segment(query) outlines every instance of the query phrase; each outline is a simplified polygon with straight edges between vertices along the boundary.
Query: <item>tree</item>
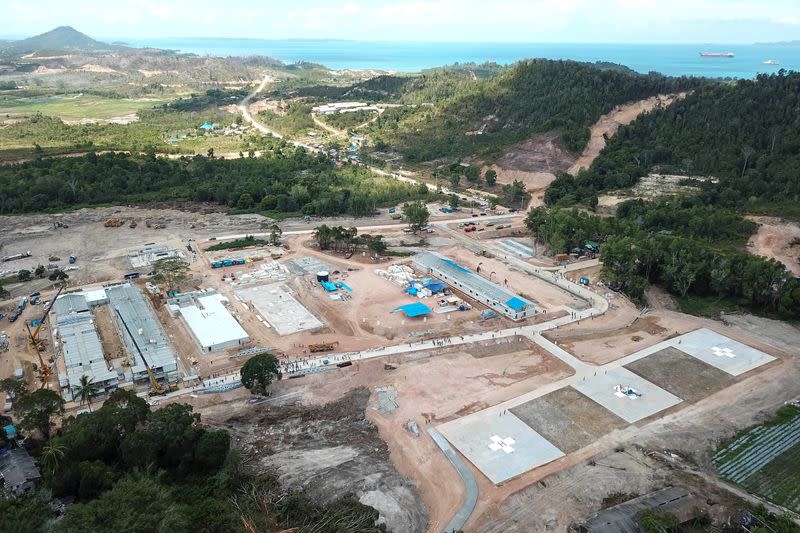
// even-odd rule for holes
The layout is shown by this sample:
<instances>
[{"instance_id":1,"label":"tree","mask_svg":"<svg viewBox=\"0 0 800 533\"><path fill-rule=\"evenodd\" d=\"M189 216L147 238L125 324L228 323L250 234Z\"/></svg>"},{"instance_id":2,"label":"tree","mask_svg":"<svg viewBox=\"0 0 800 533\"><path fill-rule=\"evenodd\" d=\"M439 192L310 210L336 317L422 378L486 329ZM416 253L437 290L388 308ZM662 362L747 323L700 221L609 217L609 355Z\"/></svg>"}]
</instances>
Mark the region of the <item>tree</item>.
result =
<instances>
[{"instance_id":1,"label":"tree","mask_svg":"<svg viewBox=\"0 0 800 533\"><path fill-rule=\"evenodd\" d=\"M0 280L0 300L2 300L7 299L10 295L9 291L4 288L2 282L2 280Z\"/></svg>"},{"instance_id":2,"label":"tree","mask_svg":"<svg viewBox=\"0 0 800 533\"><path fill-rule=\"evenodd\" d=\"M458 174L451 174L449 178L452 187L454 187L454 188L458 186L460 181L460 175Z\"/></svg>"},{"instance_id":3,"label":"tree","mask_svg":"<svg viewBox=\"0 0 800 533\"><path fill-rule=\"evenodd\" d=\"M275 246L280 245L281 241L282 229L276 224L272 224L270 228L271 232L270 233L270 243Z\"/></svg>"},{"instance_id":4,"label":"tree","mask_svg":"<svg viewBox=\"0 0 800 533\"><path fill-rule=\"evenodd\" d=\"M363 235L362 238L366 243L367 247L374 255L379 256L385 253L387 249L387 246L383 239L383 235Z\"/></svg>"},{"instance_id":5,"label":"tree","mask_svg":"<svg viewBox=\"0 0 800 533\"><path fill-rule=\"evenodd\" d=\"M63 414L64 410L64 400L55 392L48 389L39 389L29 394L24 395L17 401L16 410L21 422L20 427L30 430L38 430L44 438L49 438L52 425L52 418L57 415Z\"/></svg>"},{"instance_id":6,"label":"tree","mask_svg":"<svg viewBox=\"0 0 800 533\"><path fill-rule=\"evenodd\" d=\"M414 233L416 233L427 224L430 216L430 213L424 203L418 200L417 202L405 203L402 209L405 220Z\"/></svg>"},{"instance_id":7,"label":"tree","mask_svg":"<svg viewBox=\"0 0 800 533\"><path fill-rule=\"evenodd\" d=\"M81 376L79 383L74 392L75 397L79 398L81 406L86 402L91 412L91 403L92 397L96 395L99 389L98 384L94 383L94 379L85 374Z\"/></svg>"},{"instance_id":8,"label":"tree","mask_svg":"<svg viewBox=\"0 0 800 533\"><path fill-rule=\"evenodd\" d=\"M493 187L496 183L497 176L497 172L494 169L490 169L485 172L484 178L488 186Z\"/></svg>"},{"instance_id":9,"label":"tree","mask_svg":"<svg viewBox=\"0 0 800 533\"><path fill-rule=\"evenodd\" d=\"M253 196L249 193L242 193L239 197L236 206L239 209L251 209L254 205L254 201Z\"/></svg>"},{"instance_id":10,"label":"tree","mask_svg":"<svg viewBox=\"0 0 800 533\"><path fill-rule=\"evenodd\" d=\"M460 204L460 203L458 195L452 193L449 197L449 205L452 209L457 210Z\"/></svg>"},{"instance_id":11,"label":"tree","mask_svg":"<svg viewBox=\"0 0 800 533\"><path fill-rule=\"evenodd\" d=\"M64 458L67 447L66 445L53 439L51 439L42 449L39 459L40 463L50 472L55 471L60 465Z\"/></svg>"},{"instance_id":12,"label":"tree","mask_svg":"<svg viewBox=\"0 0 800 533\"><path fill-rule=\"evenodd\" d=\"M46 272L46 268L44 266L40 264L36 268L34 272L35 276L38 278L43 278Z\"/></svg>"},{"instance_id":13,"label":"tree","mask_svg":"<svg viewBox=\"0 0 800 533\"><path fill-rule=\"evenodd\" d=\"M17 275L17 279L22 282L28 281L32 279L32 275L30 271L25 269L23 269L18 271Z\"/></svg>"},{"instance_id":14,"label":"tree","mask_svg":"<svg viewBox=\"0 0 800 533\"><path fill-rule=\"evenodd\" d=\"M241 370L241 376L242 384L254 394L265 394L267 386L275 379L280 379L281 375L278 359L270 354L263 353L255 356L249 359L243 366Z\"/></svg>"},{"instance_id":15,"label":"tree","mask_svg":"<svg viewBox=\"0 0 800 533\"><path fill-rule=\"evenodd\" d=\"M55 269L47 278L51 281L66 281L70 276L60 269Z\"/></svg>"},{"instance_id":16,"label":"tree","mask_svg":"<svg viewBox=\"0 0 800 533\"><path fill-rule=\"evenodd\" d=\"M8 393L15 399L18 399L28 393L28 388L26 383L23 379L19 379L12 377L11 377L0 380L0 391Z\"/></svg>"},{"instance_id":17,"label":"tree","mask_svg":"<svg viewBox=\"0 0 800 533\"><path fill-rule=\"evenodd\" d=\"M188 279L189 264L180 257L168 257L157 261L153 263L153 269L157 272L153 280L157 283L163 285L170 291L177 288Z\"/></svg>"},{"instance_id":18,"label":"tree","mask_svg":"<svg viewBox=\"0 0 800 533\"><path fill-rule=\"evenodd\" d=\"M418 194L423 195L427 195L429 192L428 186L425 182L420 182L417 187L417 190Z\"/></svg>"}]
</instances>

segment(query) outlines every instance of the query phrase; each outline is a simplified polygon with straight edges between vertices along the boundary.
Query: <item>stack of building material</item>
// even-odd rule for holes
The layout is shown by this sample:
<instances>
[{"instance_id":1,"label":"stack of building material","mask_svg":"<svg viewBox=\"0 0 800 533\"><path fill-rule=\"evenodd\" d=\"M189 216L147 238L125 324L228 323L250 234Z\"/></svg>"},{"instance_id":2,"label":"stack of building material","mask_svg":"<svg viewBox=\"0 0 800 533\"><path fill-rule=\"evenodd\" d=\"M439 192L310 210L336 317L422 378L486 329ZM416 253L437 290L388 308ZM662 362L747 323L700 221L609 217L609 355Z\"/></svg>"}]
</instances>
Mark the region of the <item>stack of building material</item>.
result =
<instances>
[{"instance_id":1,"label":"stack of building material","mask_svg":"<svg viewBox=\"0 0 800 533\"><path fill-rule=\"evenodd\" d=\"M405 265L390 265L387 270L377 269L374 272L381 277L399 286L406 286L409 282L414 280L415 276L413 270L409 267Z\"/></svg>"}]
</instances>

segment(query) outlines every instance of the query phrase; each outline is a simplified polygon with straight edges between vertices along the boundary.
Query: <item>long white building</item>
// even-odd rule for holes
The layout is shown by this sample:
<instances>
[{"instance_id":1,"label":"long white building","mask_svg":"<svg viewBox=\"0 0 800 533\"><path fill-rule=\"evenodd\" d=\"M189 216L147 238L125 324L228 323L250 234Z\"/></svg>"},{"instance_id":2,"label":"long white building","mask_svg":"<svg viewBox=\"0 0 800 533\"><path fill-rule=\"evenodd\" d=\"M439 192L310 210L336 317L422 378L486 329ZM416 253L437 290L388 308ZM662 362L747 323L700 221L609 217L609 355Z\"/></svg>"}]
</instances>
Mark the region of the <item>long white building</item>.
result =
<instances>
[{"instance_id":1,"label":"long white building","mask_svg":"<svg viewBox=\"0 0 800 533\"><path fill-rule=\"evenodd\" d=\"M414 256L413 265L419 270L430 276L438 278L470 298L484 304L510 319L517 321L535 315L537 311L534 303L518 295L466 268L438 253L430 251L426 251Z\"/></svg>"}]
</instances>

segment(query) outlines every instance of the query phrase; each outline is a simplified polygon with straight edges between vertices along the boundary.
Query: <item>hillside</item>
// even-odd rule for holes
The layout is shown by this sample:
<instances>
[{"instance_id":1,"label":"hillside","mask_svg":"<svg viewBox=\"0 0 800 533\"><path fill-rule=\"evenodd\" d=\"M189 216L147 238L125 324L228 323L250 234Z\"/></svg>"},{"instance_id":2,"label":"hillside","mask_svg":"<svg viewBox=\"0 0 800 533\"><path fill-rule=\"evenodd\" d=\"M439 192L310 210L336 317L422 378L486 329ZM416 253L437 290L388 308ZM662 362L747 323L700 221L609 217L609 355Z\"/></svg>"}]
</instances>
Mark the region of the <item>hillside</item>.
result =
<instances>
[{"instance_id":1,"label":"hillside","mask_svg":"<svg viewBox=\"0 0 800 533\"><path fill-rule=\"evenodd\" d=\"M61 26L42 34L17 41L10 41L6 43L0 43L0 50L7 54L34 54L40 52L66 51L73 52L90 52L121 51L129 48L123 46L107 44L96 40L80 32L69 26Z\"/></svg>"},{"instance_id":2,"label":"hillside","mask_svg":"<svg viewBox=\"0 0 800 533\"><path fill-rule=\"evenodd\" d=\"M765 211L786 215L800 216L800 113L800 74L782 72L771 76L763 75L752 81L740 81L734 84L709 86L668 107L642 116L628 126L621 128L591 167L574 178L564 175L552 184L545 198L548 204L568 205L586 201L599 192L630 187L641 177L654 170L667 174L714 176L719 182L708 181L698 184L707 203L753 211Z\"/></svg>"},{"instance_id":3,"label":"hillside","mask_svg":"<svg viewBox=\"0 0 800 533\"><path fill-rule=\"evenodd\" d=\"M487 79L453 82L440 101L394 120L379 121L372 133L377 140L403 155L408 162L423 162L446 156L496 155L501 147L514 143L538 133L557 132L568 151L579 152L589 139L589 126L617 105L655 95L689 89L704 84L700 80L685 78L669 78L658 75L636 75L623 70L602 68L589 64L567 61L529 60L520 63L498 75Z\"/></svg>"}]
</instances>

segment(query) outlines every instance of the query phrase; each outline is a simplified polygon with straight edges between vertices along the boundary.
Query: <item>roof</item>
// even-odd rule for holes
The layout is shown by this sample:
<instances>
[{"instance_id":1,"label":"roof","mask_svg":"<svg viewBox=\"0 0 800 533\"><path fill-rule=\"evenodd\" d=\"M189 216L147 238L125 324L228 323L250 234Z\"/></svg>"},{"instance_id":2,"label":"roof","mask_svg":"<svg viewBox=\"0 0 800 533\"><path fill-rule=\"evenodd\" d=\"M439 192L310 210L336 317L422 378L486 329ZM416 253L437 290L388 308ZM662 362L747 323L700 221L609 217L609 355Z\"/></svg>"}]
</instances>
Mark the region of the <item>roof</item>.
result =
<instances>
[{"instance_id":1,"label":"roof","mask_svg":"<svg viewBox=\"0 0 800 533\"><path fill-rule=\"evenodd\" d=\"M408 317L415 317L425 315L431 313L431 309L423 303L419 302L414 303L405 305L397 307L394 311L401 311L405 313Z\"/></svg>"},{"instance_id":2,"label":"roof","mask_svg":"<svg viewBox=\"0 0 800 533\"><path fill-rule=\"evenodd\" d=\"M124 284L106 288L106 291L112 311L112 315L117 323L127 350L131 355L135 363L131 368L132 373L138 374L146 372L146 368L138 353L130 336L120 321L117 311L121 314L132 334L136 335L136 342L143 353L150 367L155 370L160 369L169 372L177 369L176 355L169 344L163 330L155 316L152 309L139 289L130 284Z\"/></svg>"},{"instance_id":3,"label":"roof","mask_svg":"<svg viewBox=\"0 0 800 533\"><path fill-rule=\"evenodd\" d=\"M516 311L524 308L527 304L525 301L516 296L506 301L506 305L510 308Z\"/></svg>"},{"instance_id":4,"label":"roof","mask_svg":"<svg viewBox=\"0 0 800 533\"><path fill-rule=\"evenodd\" d=\"M74 313L84 313L88 311L88 302L83 294L72 293L59 296L53 305L53 312L60 316L64 316Z\"/></svg>"},{"instance_id":5,"label":"roof","mask_svg":"<svg viewBox=\"0 0 800 533\"><path fill-rule=\"evenodd\" d=\"M8 490L13 490L27 482L39 479L41 476L32 457L22 448L14 448L0 455L0 475L4 481L4 487Z\"/></svg>"},{"instance_id":6,"label":"roof","mask_svg":"<svg viewBox=\"0 0 800 533\"><path fill-rule=\"evenodd\" d=\"M677 487L671 487L638 497L613 507L599 511L581 525L581 530L590 533L637 533L641 531L637 521L637 516L640 511L649 508L659 513L669 512L675 515L681 522L692 518L693 509L697 504L696 499L686 489Z\"/></svg>"},{"instance_id":7,"label":"roof","mask_svg":"<svg viewBox=\"0 0 800 533\"><path fill-rule=\"evenodd\" d=\"M201 293L194 300L191 305L180 307L180 312L194 336L203 347L208 347L249 338L248 334L240 325L221 302L222 296L215 293L205 294Z\"/></svg>"},{"instance_id":8,"label":"roof","mask_svg":"<svg viewBox=\"0 0 800 533\"><path fill-rule=\"evenodd\" d=\"M588 240L585 242L585 246L593 249L597 249L599 247L599 243L598 243L594 241Z\"/></svg>"},{"instance_id":9,"label":"roof","mask_svg":"<svg viewBox=\"0 0 800 533\"><path fill-rule=\"evenodd\" d=\"M119 378L115 370L109 369L104 356L104 352L92 316L87 313L77 316L73 315L63 318L59 317L58 326L58 333L61 340L66 373L71 388L78 387L81 377L86 375L99 385L107 381L113 381Z\"/></svg>"}]
</instances>

